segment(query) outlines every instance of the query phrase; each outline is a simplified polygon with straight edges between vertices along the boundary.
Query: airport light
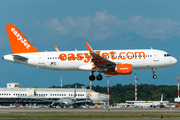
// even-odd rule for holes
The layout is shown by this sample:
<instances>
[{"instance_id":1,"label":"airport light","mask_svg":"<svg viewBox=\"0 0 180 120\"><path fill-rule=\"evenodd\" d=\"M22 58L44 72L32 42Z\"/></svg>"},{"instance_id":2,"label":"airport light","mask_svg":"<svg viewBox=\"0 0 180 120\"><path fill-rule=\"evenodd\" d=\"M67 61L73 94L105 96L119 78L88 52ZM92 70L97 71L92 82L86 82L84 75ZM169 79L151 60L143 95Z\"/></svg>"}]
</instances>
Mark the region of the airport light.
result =
<instances>
[{"instance_id":1,"label":"airport light","mask_svg":"<svg viewBox=\"0 0 180 120\"><path fill-rule=\"evenodd\" d=\"M138 79L136 77L137 73L134 73L135 77L135 101L137 101L137 81Z\"/></svg>"},{"instance_id":2,"label":"airport light","mask_svg":"<svg viewBox=\"0 0 180 120\"><path fill-rule=\"evenodd\" d=\"M91 83L92 81L90 79L90 102L91 100L91 91L92 87L91 89Z\"/></svg>"},{"instance_id":3,"label":"airport light","mask_svg":"<svg viewBox=\"0 0 180 120\"><path fill-rule=\"evenodd\" d=\"M178 77L178 99L179 97L179 75Z\"/></svg>"},{"instance_id":4,"label":"airport light","mask_svg":"<svg viewBox=\"0 0 180 120\"><path fill-rule=\"evenodd\" d=\"M108 78L107 82L108 86L107 90L108 94L108 101L107 99L108 105L108 109L109 107L109 77L112 77L110 76L105 76Z\"/></svg>"},{"instance_id":5,"label":"airport light","mask_svg":"<svg viewBox=\"0 0 180 120\"><path fill-rule=\"evenodd\" d=\"M61 78L61 90L62 88L62 76Z\"/></svg>"}]
</instances>

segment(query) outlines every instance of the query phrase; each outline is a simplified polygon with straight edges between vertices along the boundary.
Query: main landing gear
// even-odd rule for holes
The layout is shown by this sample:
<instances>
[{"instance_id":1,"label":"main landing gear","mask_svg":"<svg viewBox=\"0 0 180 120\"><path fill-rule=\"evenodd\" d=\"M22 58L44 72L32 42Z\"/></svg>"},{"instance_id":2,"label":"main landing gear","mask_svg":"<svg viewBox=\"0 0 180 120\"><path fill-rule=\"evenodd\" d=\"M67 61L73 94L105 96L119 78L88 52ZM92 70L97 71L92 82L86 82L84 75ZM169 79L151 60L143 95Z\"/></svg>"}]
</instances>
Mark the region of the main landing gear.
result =
<instances>
[{"instance_id":1,"label":"main landing gear","mask_svg":"<svg viewBox=\"0 0 180 120\"><path fill-rule=\"evenodd\" d=\"M93 70L92 75L89 76L89 80L94 81L95 79L94 72ZM103 78L101 74L99 73L100 74L96 76L96 79L99 81L101 81Z\"/></svg>"},{"instance_id":2,"label":"main landing gear","mask_svg":"<svg viewBox=\"0 0 180 120\"><path fill-rule=\"evenodd\" d=\"M153 78L156 79L157 77L157 75L155 75L155 68L152 69L153 73Z\"/></svg>"}]
</instances>

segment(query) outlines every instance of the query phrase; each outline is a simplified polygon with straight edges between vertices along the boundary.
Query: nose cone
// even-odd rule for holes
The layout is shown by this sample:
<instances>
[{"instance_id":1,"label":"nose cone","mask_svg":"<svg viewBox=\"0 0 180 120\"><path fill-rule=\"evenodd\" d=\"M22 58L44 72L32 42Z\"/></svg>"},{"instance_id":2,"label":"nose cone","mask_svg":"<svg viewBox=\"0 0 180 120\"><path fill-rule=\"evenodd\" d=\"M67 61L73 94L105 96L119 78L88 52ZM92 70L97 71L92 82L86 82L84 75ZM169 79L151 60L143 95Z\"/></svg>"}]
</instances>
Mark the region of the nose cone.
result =
<instances>
[{"instance_id":1,"label":"nose cone","mask_svg":"<svg viewBox=\"0 0 180 120\"><path fill-rule=\"evenodd\" d=\"M173 57L170 61L172 65L178 64L177 63L177 59Z\"/></svg>"}]
</instances>

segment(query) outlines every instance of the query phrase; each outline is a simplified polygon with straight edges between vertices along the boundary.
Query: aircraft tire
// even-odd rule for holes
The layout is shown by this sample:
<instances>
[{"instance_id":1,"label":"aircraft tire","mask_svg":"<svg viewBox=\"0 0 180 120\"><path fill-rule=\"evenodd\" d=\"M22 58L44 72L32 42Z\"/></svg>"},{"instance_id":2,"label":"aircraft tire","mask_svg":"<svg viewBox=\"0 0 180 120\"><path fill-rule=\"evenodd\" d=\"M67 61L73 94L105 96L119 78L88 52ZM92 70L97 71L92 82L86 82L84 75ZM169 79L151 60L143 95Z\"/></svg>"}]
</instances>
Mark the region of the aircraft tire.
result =
<instances>
[{"instance_id":1,"label":"aircraft tire","mask_svg":"<svg viewBox=\"0 0 180 120\"><path fill-rule=\"evenodd\" d=\"M100 75L96 76L96 78L99 82L100 81L103 79L102 75L98 74Z\"/></svg>"},{"instance_id":2,"label":"aircraft tire","mask_svg":"<svg viewBox=\"0 0 180 120\"><path fill-rule=\"evenodd\" d=\"M92 76L89 76L89 80L94 81L95 80L95 76L94 75L90 75Z\"/></svg>"},{"instance_id":3,"label":"aircraft tire","mask_svg":"<svg viewBox=\"0 0 180 120\"><path fill-rule=\"evenodd\" d=\"M157 77L157 75L153 75L153 78L156 79Z\"/></svg>"}]
</instances>

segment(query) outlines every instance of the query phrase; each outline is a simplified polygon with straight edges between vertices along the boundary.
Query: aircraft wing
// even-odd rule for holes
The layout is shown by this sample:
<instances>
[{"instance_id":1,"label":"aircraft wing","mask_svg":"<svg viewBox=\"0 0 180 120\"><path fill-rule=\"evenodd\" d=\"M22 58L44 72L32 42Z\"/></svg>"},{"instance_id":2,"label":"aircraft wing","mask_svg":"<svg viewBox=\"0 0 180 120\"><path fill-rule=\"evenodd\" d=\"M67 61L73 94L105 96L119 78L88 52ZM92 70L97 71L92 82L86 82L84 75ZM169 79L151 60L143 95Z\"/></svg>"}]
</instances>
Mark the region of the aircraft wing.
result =
<instances>
[{"instance_id":1,"label":"aircraft wing","mask_svg":"<svg viewBox=\"0 0 180 120\"><path fill-rule=\"evenodd\" d=\"M102 57L93 51L93 50L89 45L87 42L85 42L88 49L92 57L91 60L94 64L96 68L97 67L107 68L111 66L115 66L117 64L115 62L108 60L103 57Z\"/></svg>"},{"instance_id":2,"label":"aircraft wing","mask_svg":"<svg viewBox=\"0 0 180 120\"><path fill-rule=\"evenodd\" d=\"M82 103L87 102L91 102L93 100L82 100L80 101L76 101L76 103Z\"/></svg>"}]
</instances>

